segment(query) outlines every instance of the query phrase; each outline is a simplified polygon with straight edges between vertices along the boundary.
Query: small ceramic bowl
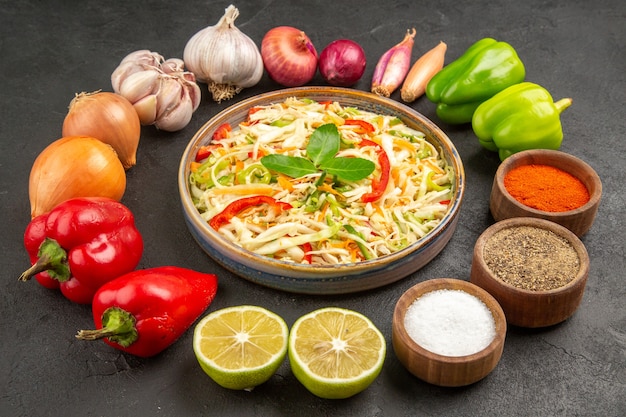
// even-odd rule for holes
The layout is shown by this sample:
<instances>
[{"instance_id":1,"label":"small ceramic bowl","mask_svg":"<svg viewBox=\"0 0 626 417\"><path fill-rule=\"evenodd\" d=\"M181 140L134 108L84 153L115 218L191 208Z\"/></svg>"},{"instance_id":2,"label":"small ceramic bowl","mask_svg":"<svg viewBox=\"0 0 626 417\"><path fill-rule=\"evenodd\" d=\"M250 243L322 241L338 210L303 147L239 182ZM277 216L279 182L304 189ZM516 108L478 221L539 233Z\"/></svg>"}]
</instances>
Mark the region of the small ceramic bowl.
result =
<instances>
[{"instance_id":1,"label":"small ceramic bowl","mask_svg":"<svg viewBox=\"0 0 626 417\"><path fill-rule=\"evenodd\" d=\"M380 287L401 279L423 267L442 251L452 236L457 224L465 186L465 174L461 159L455 147L445 133L432 122L411 108L396 101L365 92L347 88L331 87L304 87L279 90L259 95L242 101L215 115L194 135L183 153L179 169L178 184L184 217L189 230L196 241L207 254L228 270L252 282L268 287L296 293L319 294L337 294L357 292ZM379 258L356 263L320 266L282 261L250 252L230 242L208 225L194 206L189 188L190 165L201 146L208 144L215 129L222 124L227 122L234 126L245 120L250 109L257 106L283 102L290 97L307 98L319 101L336 101L345 106L353 106L364 110L396 116L412 128L422 131L430 142L438 148L454 172L453 192L448 211L437 226L421 239L401 250Z\"/></svg>"},{"instance_id":2,"label":"small ceramic bowl","mask_svg":"<svg viewBox=\"0 0 626 417\"><path fill-rule=\"evenodd\" d=\"M399 360L407 369L411 373L422 380L435 385L451 387L466 386L481 380L493 371L502 356L507 328L504 312L494 297L481 288L469 282L458 279L448 278L438 278L422 282L408 289L399 299L395 307L392 324L392 342L395 353ZM404 324L408 308L420 297L434 290L461 290L481 300L492 314L495 325L495 337L484 349L472 354L461 356L450 356L438 354L426 349L420 345L410 336Z\"/></svg>"},{"instance_id":3,"label":"small ceramic bowl","mask_svg":"<svg viewBox=\"0 0 626 417\"><path fill-rule=\"evenodd\" d=\"M470 275L470 281L490 293L498 301L505 313L507 321L510 325L529 328L547 327L562 322L574 314L582 299L589 271L589 258L585 246L575 234L563 226L547 220L535 218L512 218L495 223L482 233L475 244ZM504 229L526 226L548 230L568 241L578 256L579 262L578 272L569 283L553 289L537 290L522 288L505 281L497 276L487 264L484 254L486 245L495 234ZM559 263L555 256L554 262Z\"/></svg>"},{"instance_id":4,"label":"small ceramic bowl","mask_svg":"<svg viewBox=\"0 0 626 417\"><path fill-rule=\"evenodd\" d=\"M504 160L500 165L496 173L491 191L490 204L490 211L496 221L517 217L534 217L549 220L564 226L577 235L582 236L591 228L596 216L602 193L602 184L600 178L593 168L579 158L561 151L541 149L536 149L516 153ZM552 212L540 210L524 205L511 196L504 184L504 179L508 172L517 167L531 164L552 166L569 173L580 180L586 187L589 192L590 198L588 202L579 208L561 212Z\"/></svg>"}]
</instances>

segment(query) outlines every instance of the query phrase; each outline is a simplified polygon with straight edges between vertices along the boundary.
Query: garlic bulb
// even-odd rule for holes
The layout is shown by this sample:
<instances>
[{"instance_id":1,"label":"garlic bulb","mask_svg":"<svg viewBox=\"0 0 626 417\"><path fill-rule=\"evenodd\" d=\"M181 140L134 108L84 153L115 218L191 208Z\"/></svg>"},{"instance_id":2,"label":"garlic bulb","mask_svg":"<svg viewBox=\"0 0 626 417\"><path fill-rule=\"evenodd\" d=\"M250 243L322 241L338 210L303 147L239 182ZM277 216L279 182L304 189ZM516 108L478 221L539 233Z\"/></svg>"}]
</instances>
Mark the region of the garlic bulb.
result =
<instances>
[{"instance_id":1,"label":"garlic bulb","mask_svg":"<svg viewBox=\"0 0 626 417\"><path fill-rule=\"evenodd\" d=\"M190 121L193 113L198 108L201 98L201 92L193 73L185 70L184 60L174 58L165 60L160 54L146 50L138 50L126 56L112 74L111 79L113 90L132 103L143 125L155 125L158 129L168 131L176 131L185 127Z\"/></svg>"},{"instance_id":2,"label":"garlic bulb","mask_svg":"<svg viewBox=\"0 0 626 417\"><path fill-rule=\"evenodd\" d=\"M231 4L225 11L224 15L215 26L206 27L191 37L184 48L183 58L189 70L194 73L198 81L207 83L214 100L218 102L231 98L245 88L252 87L260 81L264 70L262 58L258 48L252 39L235 27L234 22L239 14L238 9Z\"/></svg>"}]
</instances>

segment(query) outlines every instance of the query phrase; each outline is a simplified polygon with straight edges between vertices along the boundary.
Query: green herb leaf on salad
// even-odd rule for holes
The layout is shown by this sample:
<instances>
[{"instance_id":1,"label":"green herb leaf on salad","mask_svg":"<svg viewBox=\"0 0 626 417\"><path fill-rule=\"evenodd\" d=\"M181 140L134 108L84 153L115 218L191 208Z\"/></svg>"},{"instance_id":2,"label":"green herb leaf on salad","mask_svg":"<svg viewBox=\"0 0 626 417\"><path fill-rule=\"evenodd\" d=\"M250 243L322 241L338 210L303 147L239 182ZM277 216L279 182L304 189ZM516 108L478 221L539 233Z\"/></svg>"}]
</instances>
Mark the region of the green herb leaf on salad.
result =
<instances>
[{"instance_id":1,"label":"green herb leaf on salad","mask_svg":"<svg viewBox=\"0 0 626 417\"><path fill-rule=\"evenodd\" d=\"M325 162L320 168L324 169L329 174L347 181L358 181L370 175L375 170L375 165L372 161L362 158L340 157L335 157Z\"/></svg>"},{"instance_id":2,"label":"green herb leaf on salad","mask_svg":"<svg viewBox=\"0 0 626 417\"><path fill-rule=\"evenodd\" d=\"M319 172L319 171L311 161L305 158L276 154L270 154L261 158L261 162L266 168L283 174L293 178L298 178L307 175Z\"/></svg>"},{"instance_id":3,"label":"green herb leaf on salad","mask_svg":"<svg viewBox=\"0 0 626 417\"><path fill-rule=\"evenodd\" d=\"M308 157L313 161L314 165L319 166L336 155L340 147L340 136L337 128L335 124L329 123L320 126L313 132L310 138L306 149Z\"/></svg>"},{"instance_id":4,"label":"green herb leaf on salad","mask_svg":"<svg viewBox=\"0 0 626 417\"><path fill-rule=\"evenodd\" d=\"M357 181L367 177L374 171L375 165L372 161L362 158L335 157L340 148L340 135L335 124L329 123L318 127L311 135L306 150L307 158L276 154L267 155L261 158L261 163L267 168L293 178L297 178L307 175L316 173L322 170L345 181Z\"/></svg>"}]
</instances>

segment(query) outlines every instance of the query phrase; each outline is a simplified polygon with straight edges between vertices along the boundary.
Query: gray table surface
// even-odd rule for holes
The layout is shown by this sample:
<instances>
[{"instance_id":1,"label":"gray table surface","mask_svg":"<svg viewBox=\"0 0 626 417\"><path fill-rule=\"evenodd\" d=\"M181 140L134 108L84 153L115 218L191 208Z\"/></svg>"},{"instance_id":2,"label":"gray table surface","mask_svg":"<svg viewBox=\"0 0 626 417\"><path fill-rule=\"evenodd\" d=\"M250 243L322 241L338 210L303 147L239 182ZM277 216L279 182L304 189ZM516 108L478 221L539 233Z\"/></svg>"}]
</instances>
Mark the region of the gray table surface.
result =
<instances>
[{"instance_id":1,"label":"gray table surface","mask_svg":"<svg viewBox=\"0 0 626 417\"><path fill-rule=\"evenodd\" d=\"M574 103L562 116L565 137L562 150L582 158L598 171L605 188L596 223L583 239L592 261L586 292L578 312L563 324L540 330L509 329L501 362L487 378L469 387L449 389L428 385L409 374L398 361L391 346L391 315L398 297L413 284L439 276L469 280L472 245L483 230L493 223L488 208L489 191L499 159L480 147L469 126L448 126L436 120L435 106L424 97L410 105L440 125L459 149L467 175L466 195L455 234L443 252L420 271L392 285L363 293L338 296L309 296L290 294L254 285L220 268L197 247L183 222L176 180L180 155L194 132L214 114L245 97L280 88L267 77L229 102L213 103L207 95L187 128L175 134L144 126L136 166L128 172L128 186L123 202L134 211L146 244L140 268L170 264L219 274L220 290L209 310L241 304L257 304L277 312L291 325L297 317L314 309L333 305L357 310L369 316L387 338L388 353L382 373L369 389L348 400L326 401L311 395L293 376L286 361L270 381L251 392L228 391L217 386L199 368L191 347L191 331L159 356L143 360L120 352L102 343L84 343L73 338L77 329L92 327L90 307L73 303L33 282L19 284L16 279L29 262L21 240L29 219L28 177L33 160L46 145L59 137L68 104L76 92L110 89L110 74L125 54L138 49L150 49L169 57L181 57L185 43L198 29L215 24L229 3L210 1L19 1L0 0L0 150L2 217L0 228L3 262L0 301L0 416L173 416L226 415L251 416L407 416L412 415L505 416L619 416L626 411L625 196L626 3L619 0L441 1L333 1L239 0L237 26L259 44L267 29L281 25L295 26L307 32L319 51L335 38L352 38L364 47L368 61L365 75L354 88L368 91L375 62L412 27L416 28L414 59L442 40L448 44L447 63L459 56L470 44L486 36L512 43L527 66L527 79L547 87L556 98L573 97ZM318 74L311 84L324 84Z\"/></svg>"}]
</instances>

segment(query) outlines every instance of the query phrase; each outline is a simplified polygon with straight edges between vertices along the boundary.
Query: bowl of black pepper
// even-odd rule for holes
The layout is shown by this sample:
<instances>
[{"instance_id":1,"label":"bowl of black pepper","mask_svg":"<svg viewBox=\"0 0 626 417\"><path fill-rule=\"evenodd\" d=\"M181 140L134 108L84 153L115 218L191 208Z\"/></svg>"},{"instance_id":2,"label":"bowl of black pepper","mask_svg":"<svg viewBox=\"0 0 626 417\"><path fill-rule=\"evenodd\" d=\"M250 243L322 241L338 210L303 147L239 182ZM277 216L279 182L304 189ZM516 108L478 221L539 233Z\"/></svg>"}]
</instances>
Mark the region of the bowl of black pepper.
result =
<instances>
[{"instance_id":1,"label":"bowl of black pepper","mask_svg":"<svg viewBox=\"0 0 626 417\"><path fill-rule=\"evenodd\" d=\"M559 224L567 228L580 237L590 229L594 222L602 195L602 184L598 175L592 167L579 158L562 151L543 149L534 149L517 153L505 159L500 165L495 175L490 198L490 210L493 218L497 221L515 217L533 217L545 219Z\"/></svg>"},{"instance_id":2,"label":"bowl of black pepper","mask_svg":"<svg viewBox=\"0 0 626 417\"><path fill-rule=\"evenodd\" d=\"M488 291L500 304L510 325L529 328L537 328L555 325L564 321L571 317L579 307L584 293L589 272L589 257L585 246L575 233L563 226L548 220L528 217L518 217L499 221L485 230L477 240L474 249L469 281Z\"/></svg>"}]
</instances>

